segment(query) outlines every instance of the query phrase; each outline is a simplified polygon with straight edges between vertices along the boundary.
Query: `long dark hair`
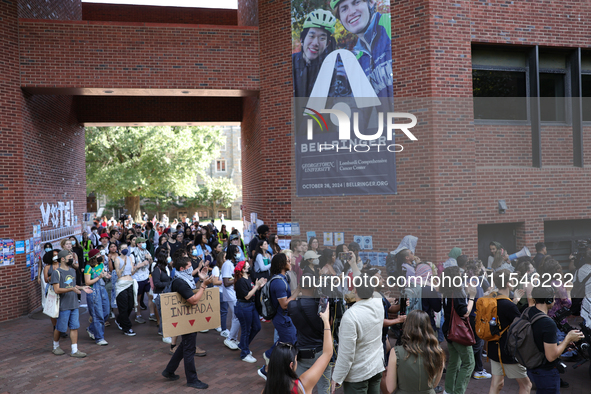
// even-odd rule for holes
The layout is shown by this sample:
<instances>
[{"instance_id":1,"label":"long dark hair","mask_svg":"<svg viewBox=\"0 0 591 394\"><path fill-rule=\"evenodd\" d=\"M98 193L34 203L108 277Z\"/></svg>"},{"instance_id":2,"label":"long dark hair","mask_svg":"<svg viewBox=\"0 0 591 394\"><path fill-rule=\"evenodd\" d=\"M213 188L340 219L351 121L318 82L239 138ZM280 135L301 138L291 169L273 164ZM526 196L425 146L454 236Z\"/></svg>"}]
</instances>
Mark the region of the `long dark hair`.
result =
<instances>
[{"instance_id":1,"label":"long dark hair","mask_svg":"<svg viewBox=\"0 0 591 394\"><path fill-rule=\"evenodd\" d=\"M287 256L283 253L279 253L273 257L271 263L270 274L273 275L281 274L282 270L284 270L288 264L287 260Z\"/></svg>"},{"instance_id":2,"label":"long dark hair","mask_svg":"<svg viewBox=\"0 0 591 394\"><path fill-rule=\"evenodd\" d=\"M280 252L281 250L280 246L275 242L275 238L277 237L277 234L271 234L269 238L267 239L269 239L268 243L271 248L273 252L273 254L276 254Z\"/></svg>"},{"instance_id":3,"label":"long dark hair","mask_svg":"<svg viewBox=\"0 0 591 394\"><path fill-rule=\"evenodd\" d=\"M319 268L323 268L326 264L332 265L332 257L335 252L331 249L330 248L326 248L322 250L319 260Z\"/></svg>"},{"instance_id":4,"label":"long dark hair","mask_svg":"<svg viewBox=\"0 0 591 394\"><path fill-rule=\"evenodd\" d=\"M267 250L263 250L262 246L266 241L268 244L267 240L263 239L261 240L259 240L257 246L255 250L254 259L255 261L259 254L262 254L264 257L264 252L267 252Z\"/></svg>"},{"instance_id":5,"label":"long dark hair","mask_svg":"<svg viewBox=\"0 0 591 394\"><path fill-rule=\"evenodd\" d=\"M232 261L231 262L235 265L236 263L236 256L238 253L238 246L236 245L229 245L227 248L226 256L226 260Z\"/></svg>"},{"instance_id":6,"label":"long dark hair","mask_svg":"<svg viewBox=\"0 0 591 394\"><path fill-rule=\"evenodd\" d=\"M297 375L290 365L295 362L298 352L296 347L290 344L279 343L274 349L269 360L267 379L263 394L287 394L291 393L294 384L294 380L298 379Z\"/></svg>"},{"instance_id":7,"label":"long dark hair","mask_svg":"<svg viewBox=\"0 0 591 394\"><path fill-rule=\"evenodd\" d=\"M401 339L403 348L408 352L407 360L410 355L417 357L422 356L424 360L423 363L428 376L428 384L431 385L439 372L441 371L445 362L445 354L443 350L440 346L437 337L432 328L429 316L427 313L421 310L414 310L407 315L406 320L403 325L403 330Z\"/></svg>"},{"instance_id":8,"label":"long dark hair","mask_svg":"<svg viewBox=\"0 0 591 394\"><path fill-rule=\"evenodd\" d=\"M159 248L159 249L156 255L157 261L157 265L160 269L162 271L166 271L167 264L168 264L167 260L168 254L168 250L164 248Z\"/></svg>"}]
</instances>

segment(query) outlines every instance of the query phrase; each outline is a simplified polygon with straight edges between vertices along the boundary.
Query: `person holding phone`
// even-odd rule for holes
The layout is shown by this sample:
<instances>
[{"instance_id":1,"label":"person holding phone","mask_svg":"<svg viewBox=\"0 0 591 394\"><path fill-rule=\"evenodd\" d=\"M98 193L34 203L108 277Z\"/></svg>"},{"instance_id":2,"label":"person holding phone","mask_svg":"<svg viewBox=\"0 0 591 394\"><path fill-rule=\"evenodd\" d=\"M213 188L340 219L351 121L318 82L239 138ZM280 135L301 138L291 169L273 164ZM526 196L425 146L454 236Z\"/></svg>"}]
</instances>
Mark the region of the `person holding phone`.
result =
<instances>
[{"instance_id":1,"label":"person holding phone","mask_svg":"<svg viewBox=\"0 0 591 394\"><path fill-rule=\"evenodd\" d=\"M313 286L313 277L308 274L302 276L302 280L299 289L301 293L296 300L293 300L288 303L288 313L297 331L296 333L298 350L296 374L301 377L306 371L310 370L317 361L323 355L324 337L324 323L318 312L320 308L324 310L327 309L327 299L323 298L321 303L319 298L315 297L315 289ZM330 394L330 381L332 373L332 366L328 363L317 383L318 394Z\"/></svg>"},{"instance_id":2,"label":"person holding phone","mask_svg":"<svg viewBox=\"0 0 591 394\"><path fill-rule=\"evenodd\" d=\"M298 354L298 349L291 343L278 343L272 353L270 358L268 376L262 394L293 393L303 394L312 393L313 389L322 377L329 363L332 356L332 346L333 342L329 318L329 309L327 308L324 313L319 314L323 324L322 332L323 334L322 353L311 366L301 375L297 374L298 362L296 358Z\"/></svg>"}]
</instances>

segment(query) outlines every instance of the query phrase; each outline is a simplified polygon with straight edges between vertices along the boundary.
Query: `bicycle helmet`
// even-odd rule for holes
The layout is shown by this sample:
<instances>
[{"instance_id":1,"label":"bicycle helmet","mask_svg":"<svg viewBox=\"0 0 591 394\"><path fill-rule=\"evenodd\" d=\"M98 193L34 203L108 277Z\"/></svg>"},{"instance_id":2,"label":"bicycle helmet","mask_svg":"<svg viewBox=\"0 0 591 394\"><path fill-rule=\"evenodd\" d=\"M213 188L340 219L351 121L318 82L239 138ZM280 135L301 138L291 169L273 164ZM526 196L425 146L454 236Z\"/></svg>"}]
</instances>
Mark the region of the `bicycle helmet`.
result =
<instances>
[{"instance_id":1,"label":"bicycle helmet","mask_svg":"<svg viewBox=\"0 0 591 394\"><path fill-rule=\"evenodd\" d=\"M306 18L303 25L303 28L322 28L326 30L331 34L335 34L335 26L337 20L332 13L326 10L318 9L311 12Z\"/></svg>"}]
</instances>

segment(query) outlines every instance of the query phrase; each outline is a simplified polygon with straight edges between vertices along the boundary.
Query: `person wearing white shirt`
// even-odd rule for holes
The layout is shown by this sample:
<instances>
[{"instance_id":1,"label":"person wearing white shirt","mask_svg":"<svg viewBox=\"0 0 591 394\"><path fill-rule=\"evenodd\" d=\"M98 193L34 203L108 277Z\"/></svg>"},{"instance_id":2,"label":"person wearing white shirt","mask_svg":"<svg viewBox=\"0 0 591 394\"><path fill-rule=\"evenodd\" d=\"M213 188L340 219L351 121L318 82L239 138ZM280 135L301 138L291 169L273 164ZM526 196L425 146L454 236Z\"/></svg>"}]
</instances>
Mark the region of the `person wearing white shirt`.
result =
<instances>
[{"instance_id":1,"label":"person wearing white shirt","mask_svg":"<svg viewBox=\"0 0 591 394\"><path fill-rule=\"evenodd\" d=\"M149 276L150 274L149 267L152 261L151 255L149 253L146 249L146 238L138 238L133 235L129 237L129 254L132 258L136 270L132 277L138 284L138 305L135 309L136 315L135 321L140 324L146 323L142 317L140 310L146 310L147 308L144 302L144 294L149 294L150 289ZM149 296L150 315L151 319L155 322L154 307L150 297Z\"/></svg>"},{"instance_id":2,"label":"person wearing white shirt","mask_svg":"<svg viewBox=\"0 0 591 394\"><path fill-rule=\"evenodd\" d=\"M232 324L227 338L224 342L225 345L232 350L238 350L238 334L240 326L239 321L234 312L236 301L236 295L234 287L234 270L236 262L236 256L238 247L234 245L230 245L226 254L226 260L222 266L221 273L223 284L223 298L227 305L229 311L232 317Z\"/></svg>"},{"instance_id":3,"label":"person wearing white shirt","mask_svg":"<svg viewBox=\"0 0 591 394\"><path fill-rule=\"evenodd\" d=\"M364 280L362 286L355 287L356 303L344 313L340 326L339 337L339 351L332 375L331 390L333 394L337 383L343 385L345 393L350 392L372 394L379 394L382 374L384 370L384 355L382 341L382 331L384 315L384 310L381 296L369 285L370 276L364 275Z\"/></svg>"}]
</instances>

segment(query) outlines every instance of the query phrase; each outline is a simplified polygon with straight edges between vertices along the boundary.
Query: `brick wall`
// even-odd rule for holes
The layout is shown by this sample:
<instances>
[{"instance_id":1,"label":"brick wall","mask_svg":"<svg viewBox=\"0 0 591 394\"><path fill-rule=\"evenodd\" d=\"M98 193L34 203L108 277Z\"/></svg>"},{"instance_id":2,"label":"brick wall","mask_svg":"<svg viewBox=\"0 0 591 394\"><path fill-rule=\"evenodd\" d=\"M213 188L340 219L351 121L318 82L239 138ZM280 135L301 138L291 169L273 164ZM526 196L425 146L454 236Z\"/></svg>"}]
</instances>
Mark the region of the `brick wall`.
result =
<instances>
[{"instance_id":1,"label":"brick wall","mask_svg":"<svg viewBox=\"0 0 591 394\"><path fill-rule=\"evenodd\" d=\"M18 17L21 18L42 19L65 20L82 20L82 9L81 0L62 0L58 1L38 0L18 0Z\"/></svg>"},{"instance_id":2,"label":"brick wall","mask_svg":"<svg viewBox=\"0 0 591 394\"><path fill-rule=\"evenodd\" d=\"M215 97L137 96L75 96L76 112L81 123L94 122L106 123L111 122L115 123L124 122L160 123L173 122L241 122L243 113L241 97Z\"/></svg>"},{"instance_id":3,"label":"brick wall","mask_svg":"<svg viewBox=\"0 0 591 394\"><path fill-rule=\"evenodd\" d=\"M238 18L238 25L243 26L258 26L258 0L238 0L238 8L237 12Z\"/></svg>"},{"instance_id":4,"label":"brick wall","mask_svg":"<svg viewBox=\"0 0 591 394\"><path fill-rule=\"evenodd\" d=\"M159 25L106 22L57 22L20 20L21 68L22 87L75 88L194 89L258 90L259 84L258 66L257 62L258 44L257 29L252 27L211 27Z\"/></svg>"},{"instance_id":5,"label":"brick wall","mask_svg":"<svg viewBox=\"0 0 591 394\"><path fill-rule=\"evenodd\" d=\"M237 10L231 9L195 8L167 6L155 6L90 3L86 2L82 4L82 20L103 21L136 22L169 23L176 24L197 24L220 25L237 25Z\"/></svg>"}]
</instances>

